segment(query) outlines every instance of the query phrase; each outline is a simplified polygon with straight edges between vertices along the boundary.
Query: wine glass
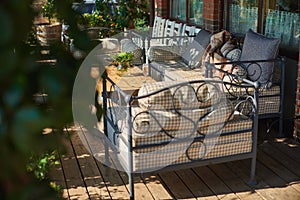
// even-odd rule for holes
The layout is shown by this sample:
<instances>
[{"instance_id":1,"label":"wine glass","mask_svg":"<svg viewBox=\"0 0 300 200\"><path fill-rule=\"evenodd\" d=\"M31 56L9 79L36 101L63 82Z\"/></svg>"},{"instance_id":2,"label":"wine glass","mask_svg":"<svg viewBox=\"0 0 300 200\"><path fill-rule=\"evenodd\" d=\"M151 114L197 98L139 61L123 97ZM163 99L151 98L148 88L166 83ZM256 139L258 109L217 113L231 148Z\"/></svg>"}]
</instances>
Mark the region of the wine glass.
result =
<instances>
[{"instance_id":1,"label":"wine glass","mask_svg":"<svg viewBox=\"0 0 300 200\"><path fill-rule=\"evenodd\" d=\"M149 65L146 63L145 62L142 66L142 68L143 74L145 78L144 83L147 81L147 77L149 74Z\"/></svg>"}]
</instances>

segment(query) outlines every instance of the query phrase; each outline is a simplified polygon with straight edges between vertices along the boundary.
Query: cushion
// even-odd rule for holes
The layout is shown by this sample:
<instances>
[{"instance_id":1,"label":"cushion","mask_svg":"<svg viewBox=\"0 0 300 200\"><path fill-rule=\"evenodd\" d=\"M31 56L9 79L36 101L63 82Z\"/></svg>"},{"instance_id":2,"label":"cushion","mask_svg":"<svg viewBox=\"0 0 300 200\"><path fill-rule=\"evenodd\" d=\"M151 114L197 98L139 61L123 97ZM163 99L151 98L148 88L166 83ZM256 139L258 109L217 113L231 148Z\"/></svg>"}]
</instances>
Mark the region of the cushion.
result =
<instances>
[{"instance_id":1,"label":"cushion","mask_svg":"<svg viewBox=\"0 0 300 200\"><path fill-rule=\"evenodd\" d=\"M187 48L183 54L182 56L185 63L188 67L193 69L194 68L200 67L202 62L201 61L203 56L210 41L211 34L205 30L201 29L192 42Z\"/></svg>"},{"instance_id":2,"label":"cushion","mask_svg":"<svg viewBox=\"0 0 300 200\"><path fill-rule=\"evenodd\" d=\"M148 57L149 61L153 62L156 61L164 61L169 60L167 61L173 60L177 60L181 59L181 57L177 51L176 53L177 48L172 47L168 46L151 46L148 51Z\"/></svg>"},{"instance_id":3,"label":"cushion","mask_svg":"<svg viewBox=\"0 0 300 200\"><path fill-rule=\"evenodd\" d=\"M185 85L175 86L179 83L182 83L182 81L165 81L161 82L149 82L144 83L138 93L138 96L142 96L150 94L156 92L155 94L148 96L150 97L140 98L138 101L140 108L148 110L152 109L161 110L168 110L175 109L178 111L183 109L200 108L205 108L213 104L217 104L217 101L224 100L219 98L221 89L219 85L215 84L204 83L184 84ZM165 90L158 92L160 90L165 88Z\"/></svg>"},{"instance_id":4,"label":"cushion","mask_svg":"<svg viewBox=\"0 0 300 200\"><path fill-rule=\"evenodd\" d=\"M232 71L232 75L233 74L241 78L247 78L247 72L243 67L239 66L235 66Z\"/></svg>"},{"instance_id":5,"label":"cushion","mask_svg":"<svg viewBox=\"0 0 300 200\"><path fill-rule=\"evenodd\" d=\"M132 63L136 65L142 64L142 49L137 46L132 40L128 39L122 39L120 43L121 43L121 52L131 52L135 55L134 56Z\"/></svg>"},{"instance_id":6,"label":"cushion","mask_svg":"<svg viewBox=\"0 0 300 200\"><path fill-rule=\"evenodd\" d=\"M139 99L139 106L144 109L154 109L163 110L187 108L192 106L192 107L197 105L194 104L198 101L196 100L194 91L191 87L187 87L183 86L177 89L173 87L169 87L180 82L170 81L166 81L162 82L144 83L143 85L139 91L138 96L148 95L149 94L153 92L155 92L163 88L167 88L167 89L157 93L148 97Z\"/></svg>"},{"instance_id":7,"label":"cushion","mask_svg":"<svg viewBox=\"0 0 300 200\"><path fill-rule=\"evenodd\" d=\"M211 36L210 41L211 49L210 47L209 53L211 53L215 52L221 48L225 42L227 42L231 37L230 33L228 31L224 30L222 31L217 33Z\"/></svg>"},{"instance_id":8,"label":"cushion","mask_svg":"<svg viewBox=\"0 0 300 200\"><path fill-rule=\"evenodd\" d=\"M228 41L221 47L220 52L222 55L222 56L226 57L229 52L237 48L236 40L234 39Z\"/></svg>"},{"instance_id":9,"label":"cushion","mask_svg":"<svg viewBox=\"0 0 300 200\"><path fill-rule=\"evenodd\" d=\"M258 60L264 60L275 59L277 56L280 42L280 38L269 38L263 35L256 33L251 29L249 29L246 34L242 50L241 61ZM253 81L258 81L262 87L270 85L272 78L273 71L274 67L274 62L265 62L263 63L261 62L256 64L252 64L247 66L247 62L245 65L247 68L248 77Z\"/></svg>"},{"instance_id":10,"label":"cushion","mask_svg":"<svg viewBox=\"0 0 300 200\"><path fill-rule=\"evenodd\" d=\"M232 50L227 53L226 58L230 60L231 61L239 61L241 56L241 50L237 48ZM232 74L239 76L241 78L247 78L247 72L242 66L238 65L234 66L233 65Z\"/></svg>"},{"instance_id":11,"label":"cushion","mask_svg":"<svg viewBox=\"0 0 300 200\"><path fill-rule=\"evenodd\" d=\"M226 54L226 55L225 57L230 60L233 61L239 61L241 56L241 52L242 53L240 49L236 48L231 50Z\"/></svg>"}]
</instances>

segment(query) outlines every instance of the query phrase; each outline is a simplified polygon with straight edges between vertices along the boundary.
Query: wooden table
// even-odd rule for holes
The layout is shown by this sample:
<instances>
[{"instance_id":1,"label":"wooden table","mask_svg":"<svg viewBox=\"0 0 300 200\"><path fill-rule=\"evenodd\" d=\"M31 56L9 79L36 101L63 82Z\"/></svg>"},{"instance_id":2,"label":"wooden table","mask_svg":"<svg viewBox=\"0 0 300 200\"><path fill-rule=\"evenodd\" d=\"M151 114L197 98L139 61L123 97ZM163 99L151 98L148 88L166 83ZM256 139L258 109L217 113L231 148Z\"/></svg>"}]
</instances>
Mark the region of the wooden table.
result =
<instances>
[{"instance_id":1,"label":"wooden table","mask_svg":"<svg viewBox=\"0 0 300 200\"><path fill-rule=\"evenodd\" d=\"M125 71L121 71L116 68L118 67L112 66L107 66L106 69L107 76L124 92L129 95L136 96L137 96L139 90L145 82L145 80L148 82L154 82L156 81L149 76L145 77L142 70L139 67L135 66L130 68ZM95 104L97 112L96 114L98 118L99 122L101 120L102 110L102 106L103 102L102 98L97 98L101 95L101 97L102 97L103 85L102 79L99 79L96 86L95 100ZM113 91L114 87L110 87L113 85L108 81L106 81L107 87L106 87L108 92Z\"/></svg>"},{"instance_id":2,"label":"wooden table","mask_svg":"<svg viewBox=\"0 0 300 200\"><path fill-rule=\"evenodd\" d=\"M145 77L142 70L138 67L136 66L129 68L125 71L121 71L116 68L118 67L112 66L107 66L106 69L107 76L123 91L128 94L135 95L137 95L139 90L145 82L145 80L148 82L156 82L149 76ZM97 86L96 88L98 93L101 94L103 89L102 84L102 79L97 82ZM109 81L107 81L107 91L113 90Z\"/></svg>"}]
</instances>

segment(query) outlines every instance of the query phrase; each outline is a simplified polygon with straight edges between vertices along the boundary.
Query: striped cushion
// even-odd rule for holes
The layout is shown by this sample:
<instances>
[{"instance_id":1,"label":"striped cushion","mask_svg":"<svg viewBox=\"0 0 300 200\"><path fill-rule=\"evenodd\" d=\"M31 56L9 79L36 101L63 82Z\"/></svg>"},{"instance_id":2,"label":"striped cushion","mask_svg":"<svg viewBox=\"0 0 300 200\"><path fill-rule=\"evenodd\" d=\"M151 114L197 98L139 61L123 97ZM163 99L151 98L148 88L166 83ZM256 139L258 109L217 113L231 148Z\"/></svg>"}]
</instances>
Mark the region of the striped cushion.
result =
<instances>
[{"instance_id":1,"label":"striped cushion","mask_svg":"<svg viewBox=\"0 0 300 200\"><path fill-rule=\"evenodd\" d=\"M157 146L152 146L147 148L137 149L133 151L133 165L134 171L141 171L164 167L173 164L179 164L188 163L194 160L202 160L214 158L217 158L251 152L252 148L252 133L249 131L243 133L227 135L219 137L206 138L202 141L194 142L192 140L188 140L177 143L175 142L166 143L165 145ZM123 162L127 163L128 158L127 145L126 139L121 139L125 135L121 135L119 147L120 151L119 157ZM240 127L244 124L239 123ZM157 138L159 143L159 138Z\"/></svg>"},{"instance_id":2,"label":"striped cushion","mask_svg":"<svg viewBox=\"0 0 300 200\"><path fill-rule=\"evenodd\" d=\"M222 86L214 84L214 85L203 82L204 83L187 84L176 86L176 84L183 83L180 81L166 81L162 82L145 83L139 91L138 96L148 95L153 93L164 88L164 90L157 93L144 98L139 99L139 104L141 108L148 109L158 109L165 110L172 109L179 110L177 109L196 108L203 108L217 103L222 100L226 96L221 91Z\"/></svg>"},{"instance_id":3,"label":"striped cushion","mask_svg":"<svg viewBox=\"0 0 300 200\"><path fill-rule=\"evenodd\" d=\"M167 61L174 60L179 60L181 59L179 47L175 46L151 46L148 51L148 58L151 62L158 61L164 61L169 60Z\"/></svg>"}]
</instances>

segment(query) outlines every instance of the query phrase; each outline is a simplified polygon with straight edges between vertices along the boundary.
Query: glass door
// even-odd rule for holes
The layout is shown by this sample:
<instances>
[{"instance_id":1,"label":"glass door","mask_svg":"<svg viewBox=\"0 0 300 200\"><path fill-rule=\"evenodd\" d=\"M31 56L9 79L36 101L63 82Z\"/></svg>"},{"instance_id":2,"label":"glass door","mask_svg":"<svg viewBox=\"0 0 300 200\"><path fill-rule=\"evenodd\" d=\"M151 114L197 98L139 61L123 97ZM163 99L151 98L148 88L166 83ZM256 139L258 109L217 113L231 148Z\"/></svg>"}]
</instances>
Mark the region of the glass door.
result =
<instances>
[{"instance_id":1,"label":"glass door","mask_svg":"<svg viewBox=\"0 0 300 200\"><path fill-rule=\"evenodd\" d=\"M258 9L259 5L258 0L230 0L228 6L228 18L229 16L228 25L228 30L233 33L244 33L250 28L254 30L255 31L257 31L258 23Z\"/></svg>"},{"instance_id":2,"label":"glass door","mask_svg":"<svg viewBox=\"0 0 300 200\"><path fill-rule=\"evenodd\" d=\"M300 25L299 26L300 21L299 14L299 0L267 0L265 8L265 18L264 35L271 37L281 37L281 46L284 48L294 49L296 52L299 47Z\"/></svg>"}]
</instances>

